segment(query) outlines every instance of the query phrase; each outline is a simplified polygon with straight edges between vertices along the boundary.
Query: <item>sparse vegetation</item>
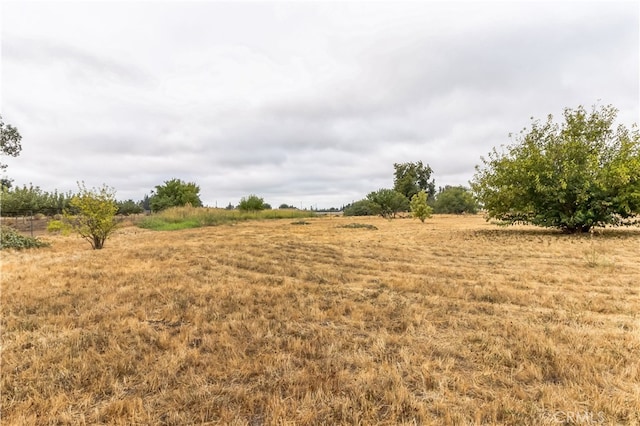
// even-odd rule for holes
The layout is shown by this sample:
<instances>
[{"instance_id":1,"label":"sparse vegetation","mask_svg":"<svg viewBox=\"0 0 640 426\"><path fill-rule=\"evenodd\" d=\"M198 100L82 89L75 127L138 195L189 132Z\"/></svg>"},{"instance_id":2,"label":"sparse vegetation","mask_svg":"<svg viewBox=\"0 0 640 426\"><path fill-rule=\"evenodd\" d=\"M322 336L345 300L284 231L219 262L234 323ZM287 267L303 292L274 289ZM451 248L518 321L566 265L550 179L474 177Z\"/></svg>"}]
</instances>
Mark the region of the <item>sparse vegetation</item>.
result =
<instances>
[{"instance_id":1,"label":"sparse vegetation","mask_svg":"<svg viewBox=\"0 0 640 426\"><path fill-rule=\"evenodd\" d=\"M584 412L605 424L640 424L638 353L640 349L638 313L640 270L636 252L640 229L606 229L594 236L571 236L532 227L494 228L478 216L461 216L434 216L426 228L407 221L366 218L377 232L346 232L335 227L352 218L315 218L312 226L283 226L281 221L258 221L160 234L135 227L123 227L110 241L111 250L100 253L84 249L81 240L53 236L51 249L25 252L11 251L2 254L2 299L0 304L2 359L0 398L3 425L57 424L309 424L536 425ZM616 264L601 268L588 266L583 255L593 244Z\"/></svg>"}]
</instances>

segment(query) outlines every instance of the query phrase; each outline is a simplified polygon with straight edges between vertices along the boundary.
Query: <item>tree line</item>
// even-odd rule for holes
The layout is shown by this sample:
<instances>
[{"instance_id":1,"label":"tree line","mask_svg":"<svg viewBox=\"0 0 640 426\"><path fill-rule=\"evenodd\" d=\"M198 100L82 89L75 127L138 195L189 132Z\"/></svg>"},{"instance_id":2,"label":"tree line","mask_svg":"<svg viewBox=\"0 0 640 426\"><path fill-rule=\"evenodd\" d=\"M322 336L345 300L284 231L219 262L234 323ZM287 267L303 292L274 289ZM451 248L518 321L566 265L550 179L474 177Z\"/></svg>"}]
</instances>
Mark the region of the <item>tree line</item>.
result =
<instances>
[{"instance_id":1,"label":"tree line","mask_svg":"<svg viewBox=\"0 0 640 426\"><path fill-rule=\"evenodd\" d=\"M432 213L443 214L450 214L477 213L480 205L469 189L463 186L450 186L440 187L436 194L435 181L431 177L433 171L429 165L417 160L417 162L394 163L394 188L383 188L369 193L364 199L351 203L344 208L343 212L344 216L358 216L379 215L386 218L392 218L401 212L410 212L423 221Z\"/></svg>"},{"instance_id":2,"label":"tree line","mask_svg":"<svg viewBox=\"0 0 640 426\"><path fill-rule=\"evenodd\" d=\"M379 215L390 218L403 211L410 211L422 221L432 213L474 213L479 207L485 211L487 220L496 220L504 224L528 224L559 229L567 233L584 233L595 227L637 225L640 212L640 133L636 123L629 128L622 125L614 126L618 110L610 105L588 111L583 107L564 109L563 122L557 124L549 114L546 121L532 119L531 127L523 129L512 144L499 150L494 148L487 157L483 157L470 184L471 189L463 187L445 187L436 192L431 168L420 161L394 164L394 188L384 188L371 192L364 198L345 207L344 215ZM45 192L34 186L11 189L11 181L3 177L1 207L4 212L48 212L68 208L77 198L97 193L82 190L76 195ZM158 211L177 205L202 206L198 185L173 179L155 187L150 196L137 203L130 200L119 202L107 197L117 211L144 209ZM16 128L5 124L0 116L0 154L15 156L21 151L21 138ZM255 194L240 200L239 209L258 210L271 207ZM7 167L0 163L0 171Z\"/></svg>"}]
</instances>

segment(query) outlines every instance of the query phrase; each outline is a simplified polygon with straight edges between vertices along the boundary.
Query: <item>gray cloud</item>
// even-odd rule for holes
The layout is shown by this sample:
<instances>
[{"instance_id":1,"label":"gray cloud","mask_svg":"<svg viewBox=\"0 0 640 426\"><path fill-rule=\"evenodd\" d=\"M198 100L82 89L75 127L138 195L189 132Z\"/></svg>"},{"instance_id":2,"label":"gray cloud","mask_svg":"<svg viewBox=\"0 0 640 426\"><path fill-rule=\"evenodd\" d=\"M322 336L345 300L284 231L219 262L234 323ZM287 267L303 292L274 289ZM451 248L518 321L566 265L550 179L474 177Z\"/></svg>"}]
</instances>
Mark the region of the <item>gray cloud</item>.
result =
<instances>
[{"instance_id":1,"label":"gray cloud","mask_svg":"<svg viewBox=\"0 0 640 426\"><path fill-rule=\"evenodd\" d=\"M392 186L393 162L422 160L432 166L437 185L464 184L473 176L475 164L494 146L510 142L507 135L527 125L531 116L559 115L564 107L610 102L620 108L623 122L638 121L639 11L633 4L576 2L418 3L219 3L215 2L65 3L44 4L11 2L4 6L2 37L2 115L22 131L24 151L20 157L8 160L10 174L18 184L33 182L47 189L73 190L78 179L95 186L104 182L117 188L119 197L138 199L162 182L175 177L199 183L205 203L222 205L254 192L276 206L282 202L305 205L336 206L358 199L375 189Z\"/></svg>"}]
</instances>

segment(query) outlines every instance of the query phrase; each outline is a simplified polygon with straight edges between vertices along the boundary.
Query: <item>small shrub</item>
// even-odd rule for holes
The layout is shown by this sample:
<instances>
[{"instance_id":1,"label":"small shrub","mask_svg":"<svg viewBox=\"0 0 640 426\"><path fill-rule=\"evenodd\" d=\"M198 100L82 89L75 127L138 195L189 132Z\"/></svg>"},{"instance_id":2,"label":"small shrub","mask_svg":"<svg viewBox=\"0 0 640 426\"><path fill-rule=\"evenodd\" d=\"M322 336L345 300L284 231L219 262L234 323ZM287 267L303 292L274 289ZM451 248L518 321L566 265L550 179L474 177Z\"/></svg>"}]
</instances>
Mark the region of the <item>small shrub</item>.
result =
<instances>
[{"instance_id":1,"label":"small shrub","mask_svg":"<svg viewBox=\"0 0 640 426\"><path fill-rule=\"evenodd\" d=\"M418 218L424 224L425 219L431 216L432 209L427 203L427 193L423 190L416 194L412 197L410 203L410 207L411 213L414 218Z\"/></svg>"},{"instance_id":2,"label":"small shrub","mask_svg":"<svg viewBox=\"0 0 640 426\"><path fill-rule=\"evenodd\" d=\"M4 226L0 226L0 249L23 249L47 247L51 244L42 241L37 238L28 237L21 234L11 228Z\"/></svg>"},{"instance_id":3,"label":"small shrub","mask_svg":"<svg viewBox=\"0 0 640 426\"><path fill-rule=\"evenodd\" d=\"M55 234L69 235L71 231L71 227L66 223L61 220L50 220L47 225L47 232Z\"/></svg>"},{"instance_id":4,"label":"small shrub","mask_svg":"<svg viewBox=\"0 0 640 426\"><path fill-rule=\"evenodd\" d=\"M293 225L307 225L311 224L311 223L304 220L298 220L291 223Z\"/></svg>"}]
</instances>

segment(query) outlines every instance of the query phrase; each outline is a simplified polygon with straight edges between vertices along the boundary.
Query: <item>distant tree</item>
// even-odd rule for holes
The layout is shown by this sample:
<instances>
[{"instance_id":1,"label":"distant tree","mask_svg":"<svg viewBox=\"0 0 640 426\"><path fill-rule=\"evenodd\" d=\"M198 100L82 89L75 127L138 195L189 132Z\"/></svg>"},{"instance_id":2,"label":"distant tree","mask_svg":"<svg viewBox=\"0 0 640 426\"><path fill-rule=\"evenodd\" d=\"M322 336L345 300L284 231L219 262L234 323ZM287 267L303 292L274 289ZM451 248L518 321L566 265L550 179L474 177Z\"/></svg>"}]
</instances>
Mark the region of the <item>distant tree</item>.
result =
<instances>
[{"instance_id":1,"label":"distant tree","mask_svg":"<svg viewBox=\"0 0 640 426\"><path fill-rule=\"evenodd\" d=\"M142 200L138 203L144 211L151 211L150 200L150 199L149 195L145 194Z\"/></svg>"},{"instance_id":2,"label":"distant tree","mask_svg":"<svg viewBox=\"0 0 640 426\"><path fill-rule=\"evenodd\" d=\"M422 190L413 196L410 202L410 209L413 217L418 219L424 223L425 219L431 216L432 209L427 203L427 193L423 190Z\"/></svg>"},{"instance_id":3,"label":"distant tree","mask_svg":"<svg viewBox=\"0 0 640 426\"><path fill-rule=\"evenodd\" d=\"M115 230L117 226L117 222L115 217L118 207L115 198L115 190L106 186L99 189L87 189L84 184L79 184L79 193L72 198L69 204L69 208L64 212L64 219L67 224L84 239L88 241L95 250L102 249L106 240Z\"/></svg>"},{"instance_id":4,"label":"distant tree","mask_svg":"<svg viewBox=\"0 0 640 426\"><path fill-rule=\"evenodd\" d=\"M21 142L22 137L16 128L9 124L5 124L0 114L0 155L4 155L16 157L19 155L22 149ZM1 187L5 187L10 188L12 180L3 177L0 182ZM0 172L3 172L7 167L5 163L0 163Z\"/></svg>"},{"instance_id":5,"label":"distant tree","mask_svg":"<svg viewBox=\"0 0 640 426\"><path fill-rule=\"evenodd\" d=\"M560 125L553 122L553 118L550 114L546 122L534 120L530 130L524 129L514 143L504 152L499 152L494 148L487 159L482 159L483 167L478 166L471 186L487 213L487 219L494 218L508 224L525 223L546 227L554 227L568 233L587 232L594 226L612 225L616 226L637 223L634 219L640 212L640 134L636 124L629 129L621 125L613 129L617 111L612 105L588 112L581 106L576 109L564 109L564 122Z\"/></svg>"},{"instance_id":6,"label":"distant tree","mask_svg":"<svg viewBox=\"0 0 640 426\"><path fill-rule=\"evenodd\" d=\"M117 201L116 203L118 208L117 213L119 215L123 215L127 216L131 214L138 214L143 212L144 210L141 203L137 203L130 199L125 201Z\"/></svg>"},{"instance_id":7,"label":"distant tree","mask_svg":"<svg viewBox=\"0 0 640 426\"><path fill-rule=\"evenodd\" d=\"M475 214L478 210L478 204L470 190L463 186L445 186L437 195L433 207L435 213L442 214L457 214L468 213Z\"/></svg>"},{"instance_id":8,"label":"distant tree","mask_svg":"<svg viewBox=\"0 0 640 426\"><path fill-rule=\"evenodd\" d=\"M430 180L432 172L433 172L429 165L424 166L421 160L417 162L397 163L393 164L395 169L394 176L394 190L402 194L409 200L422 189L427 193L429 200L433 199L435 195L435 184L434 180Z\"/></svg>"},{"instance_id":9,"label":"distant tree","mask_svg":"<svg viewBox=\"0 0 640 426\"><path fill-rule=\"evenodd\" d=\"M252 194L247 197L243 197L240 201L238 208L242 211L248 212L249 211L258 211L263 210L266 208L264 200L256 195Z\"/></svg>"},{"instance_id":10,"label":"distant tree","mask_svg":"<svg viewBox=\"0 0 640 426\"><path fill-rule=\"evenodd\" d=\"M153 212L157 212L170 207L183 206L189 204L195 207L201 207L202 205L199 195L200 188L194 183L186 183L179 179L173 179L164 182L164 185L155 186L155 192L150 198L150 207Z\"/></svg>"},{"instance_id":11,"label":"distant tree","mask_svg":"<svg viewBox=\"0 0 640 426\"><path fill-rule=\"evenodd\" d=\"M375 212L383 217L388 218L395 217L398 212L403 211L407 211L409 207L409 200L401 193L392 189L380 189L367 195L367 198L373 205Z\"/></svg>"},{"instance_id":12,"label":"distant tree","mask_svg":"<svg viewBox=\"0 0 640 426\"><path fill-rule=\"evenodd\" d=\"M71 192L67 194L58 193L56 190L52 193L41 190L40 187L31 184L28 186L24 185L21 187L10 188L4 187L0 189L1 198L0 203L3 215L10 216L33 214L42 213L42 214L51 215L59 213L67 206L72 196Z\"/></svg>"},{"instance_id":13,"label":"distant tree","mask_svg":"<svg viewBox=\"0 0 640 426\"><path fill-rule=\"evenodd\" d=\"M285 203L284 203L279 206L279 209L296 209L296 207L292 205L288 205Z\"/></svg>"},{"instance_id":14,"label":"distant tree","mask_svg":"<svg viewBox=\"0 0 640 426\"><path fill-rule=\"evenodd\" d=\"M233 210L235 209L234 205L230 202L225 208L225 210Z\"/></svg>"},{"instance_id":15,"label":"distant tree","mask_svg":"<svg viewBox=\"0 0 640 426\"><path fill-rule=\"evenodd\" d=\"M263 209L266 210L271 210L272 208L272 206L268 203L264 202L266 203L263 203Z\"/></svg>"},{"instance_id":16,"label":"distant tree","mask_svg":"<svg viewBox=\"0 0 640 426\"><path fill-rule=\"evenodd\" d=\"M374 216L378 214L377 211L378 207L371 201L367 199L363 199L348 205L343 208L343 216Z\"/></svg>"}]
</instances>

